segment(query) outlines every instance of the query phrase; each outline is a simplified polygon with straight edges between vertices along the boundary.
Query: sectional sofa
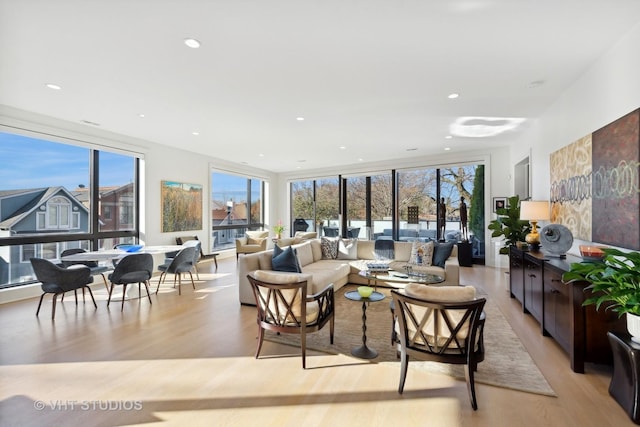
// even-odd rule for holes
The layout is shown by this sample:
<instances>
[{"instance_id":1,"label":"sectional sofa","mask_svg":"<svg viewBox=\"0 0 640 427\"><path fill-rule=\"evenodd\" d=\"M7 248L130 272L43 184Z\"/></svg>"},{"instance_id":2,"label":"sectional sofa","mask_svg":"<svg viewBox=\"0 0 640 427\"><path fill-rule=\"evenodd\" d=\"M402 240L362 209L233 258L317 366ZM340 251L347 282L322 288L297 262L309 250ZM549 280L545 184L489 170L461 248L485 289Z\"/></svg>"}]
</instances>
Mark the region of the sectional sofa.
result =
<instances>
[{"instance_id":1,"label":"sectional sofa","mask_svg":"<svg viewBox=\"0 0 640 427\"><path fill-rule=\"evenodd\" d=\"M355 240L355 247L347 254L339 254L340 259L330 259L323 255L321 239L311 239L291 246L296 250L298 262L303 273L312 275L311 286L307 293L314 293L323 289L326 285L333 283L335 291L348 283L355 284L367 284L367 279L358 273L367 268L367 262L380 261L380 256L376 255L375 241L363 240ZM267 250L262 252L240 255L238 262L239 300L241 304L255 305L255 301L247 275L256 270L272 270L272 262L273 250ZM444 263L444 267L434 266L412 266L414 271L437 274L444 277L445 281L438 285L459 286L459 266L457 256L457 246L453 244L451 253ZM412 254L413 242L403 242L395 241L394 246L394 260L385 260L392 269L401 270L403 266L408 264ZM390 284L391 286L402 287L403 284Z\"/></svg>"}]
</instances>

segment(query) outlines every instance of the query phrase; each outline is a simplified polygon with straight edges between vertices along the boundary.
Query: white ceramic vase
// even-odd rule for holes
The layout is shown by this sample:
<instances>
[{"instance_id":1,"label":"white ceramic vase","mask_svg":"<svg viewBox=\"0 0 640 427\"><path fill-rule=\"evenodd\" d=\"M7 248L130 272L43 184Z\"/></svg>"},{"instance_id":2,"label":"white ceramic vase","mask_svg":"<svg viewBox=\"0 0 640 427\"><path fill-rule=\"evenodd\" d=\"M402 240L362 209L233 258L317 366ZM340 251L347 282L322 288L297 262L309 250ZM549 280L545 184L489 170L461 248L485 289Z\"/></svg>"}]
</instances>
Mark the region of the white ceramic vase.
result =
<instances>
[{"instance_id":1,"label":"white ceramic vase","mask_svg":"<svg viewBox=\"0 0 640 427\"><path fill-rule=\"evenodd\" d=\"M628 313L626 314L627 324L627 329L630 335L632 340L636 343L640 344L640 316Z\"/></svg>"}]
</instances>

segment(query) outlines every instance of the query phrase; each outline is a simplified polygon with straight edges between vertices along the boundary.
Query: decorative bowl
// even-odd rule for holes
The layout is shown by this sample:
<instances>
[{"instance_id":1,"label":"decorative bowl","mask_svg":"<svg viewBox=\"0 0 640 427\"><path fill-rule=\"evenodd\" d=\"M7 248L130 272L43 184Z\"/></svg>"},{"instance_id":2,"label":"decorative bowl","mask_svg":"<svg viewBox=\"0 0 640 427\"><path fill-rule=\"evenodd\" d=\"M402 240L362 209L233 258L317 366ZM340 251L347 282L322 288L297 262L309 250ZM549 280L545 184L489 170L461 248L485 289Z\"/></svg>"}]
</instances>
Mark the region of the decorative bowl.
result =
<instances>
[{"instance_id":1,"label":"decorative bowl","mask_svg":"<svg viewBox=\"0 0 640 427\"><path fill-rule=\"evenodd\" d=\"M136 245L133 244L129 245L120 245L119 248L120 249L130 253L136 252L141 250L144 246L145 245Z\"/></svg>"},{"instance_id":2,"label":"decorative bowl","mask_svg":"<svg viewBox=\"0 0 640 427\"><path fill-rule=\"evenodd\" d=\"M586 261L601 261L604 256L604 252L602 250L604 247L599 246L581 245L579 247L582 258Z\"/></svg>"},{"instance_id":3,"label":"decorative bowl","mask_svg":"<svg viewBox=\"0 0 640 427\"><path fill-rule=\"evenodd\" d=\"M366 298L370 297L373 291L373 288L368 286L361 286L356 289L361 297Z\"/></svg>"}]
</instances>

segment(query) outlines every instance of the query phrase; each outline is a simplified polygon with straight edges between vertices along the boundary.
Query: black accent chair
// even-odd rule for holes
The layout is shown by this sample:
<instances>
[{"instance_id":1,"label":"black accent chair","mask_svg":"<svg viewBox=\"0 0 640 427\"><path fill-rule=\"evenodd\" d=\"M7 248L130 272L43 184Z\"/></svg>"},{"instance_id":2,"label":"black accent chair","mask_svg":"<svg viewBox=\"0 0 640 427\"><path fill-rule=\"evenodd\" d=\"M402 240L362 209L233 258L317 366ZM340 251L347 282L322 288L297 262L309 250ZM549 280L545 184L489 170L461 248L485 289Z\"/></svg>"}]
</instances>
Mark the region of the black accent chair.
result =
<instances>
[{"instance_id":1,"label":"black accent chair","mask_svg":"<svg viewBox=\"0 0 640 427\"><path fill-rule=\"evenodd\" d=\"M68 268L73 266L82 265L89 267L91 271L91 276L99 274L102 276L106 290L109 290L106 273L113 269L106 266L101 266L95 261L65 261L63 259L59 265L65 268ZM87 250L80 248L73 248L71 249L67 249L62 252L60 256L62 259L66 256L81 253L85 253Z\"/></svg>"},{"instance_id":2,"label":"black accent chair","mask_svg":"<svg viewBox=\"0 0 640 427\"><path fill-rule=\"evenodd\" d=\"M78 303L77 296L77 289L87 289L96 309L97 306L91 290L88 285L94 281L89 267L81 266L69 269L61 267L48 260L40 258L31 258L30 261L37 279L41 282L41 286L43 293L40 298L36 314L38 317L44 295L48 293L53 294L52 320L55 318L57 296L73 290L75 295L76 307Z\"/></svg>"},{"instance_id":3,"label":"black accent chair","mask_svg":"<svg viewBox=\"0 0 640 427\"><path fill-rule=\"evenodd\" d=\"M157 294L159 290L160 284L164 282L168 273L174 274L174 288L177 280L178 284L179 295L181 295L181 275L184 273L188 273L190 277L193 288L195 291L195 284L193 279L192 270L194 267L194 260L198 252L198 248L195 246L187 246L176 254L174 258L170 258L166 260L165 264L159 266L158 268L161 272L158 282L156 293Z\"/></svg>"},{"instance_id":4,"label":"black accent chair","mask_svg":"<svg viewBox=\"0 0 640 427\"><path fill-rule=\"evenodd\" d=\"M149 280L151 279L153 271L153 255L146 253L134 253L124 257L117 263L113 272L108 276L111 283L109 291L108 301L107 306L109 306L111 300L113 289L115 285L123 285L123 291L121 307L121 311L123 310L126 293L127 284L138 283L139 295L141 297L140 283L144 283L150 304L152 304L149 289Z\"/></svg>"},{"instance_id":5,"label":"black accent chair","mask_svg":"<svg viewBox=\"0 0 640 427\"><path fill-rule=\"evenodd\" d=\"M213 259L214 260L216 271L218 268L217 257L220 253L215 253L205 254L202 248L202 244L200 242L199 251L200 255L199 256L198 261L203 260ZM176 244L180 245L184 245L186 242L194 240L199 242L198 235L192 236L186 236L176 237ZM196 271L197 273L197 268Z\"/></svg>"},{"instance_id":6,"label":"black accent chair","mask_svg":"<svg viewBox=\"0 0 640 427\"><path fill-rule=\"evenodd\" d=\"M485 319L483 311L486 299L482 298L472 300L454 301L429 300L402 294L392 289L393 313L397 320L395 339L399 341L401 364L401 371L398 392L402 395L408 368L409 357L414 357L419 360L433 361L454 364L464 364L468 392L473 410L477 410L474 376L478 363L484 360L484 344L483 335Z\"/></svg>"},{"instance_id":7,"label":"black accent chair","mask_svg":"<svg viewBox=\"0 0 640 427\"><path fill-rule=\"evenodd\" d=\"M308 230L309 225L304 218L296 218L293 223L293 231L296 232L300 231L305 232Z\"/></svg>"}]
</instances>

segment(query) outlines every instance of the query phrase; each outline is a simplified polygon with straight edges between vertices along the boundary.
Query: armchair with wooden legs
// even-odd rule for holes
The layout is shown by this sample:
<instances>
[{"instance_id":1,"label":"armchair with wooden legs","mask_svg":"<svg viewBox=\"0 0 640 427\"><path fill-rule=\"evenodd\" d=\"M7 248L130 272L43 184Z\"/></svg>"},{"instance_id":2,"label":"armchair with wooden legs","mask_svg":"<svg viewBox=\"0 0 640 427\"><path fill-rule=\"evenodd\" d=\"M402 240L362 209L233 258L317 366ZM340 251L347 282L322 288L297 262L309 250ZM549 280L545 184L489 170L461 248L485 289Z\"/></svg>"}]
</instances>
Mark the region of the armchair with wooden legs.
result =
<instances>
[{"instance_id":1,"label":"armchair with wooden legs","mask_svg":"<svg viewBox=\"0 0 640 427\"><path fill-rule=\"evenodd\" d=\"M403 293L397 290L392 290L393 306L393 313L395 317L395 333L400 351L401 363L401 371L398 392L402 394L407 374L410 356L422 360L464 365L468 392L472 408L477 410L474 376L478 363L484 360L484 345L483 334L485 320L483 310L486 300L483 298L475 299L475 290L472 286L460 287L445 286L441 287L413 284L408 284Z\"/></svg>"},{"instance_id":2,"label":"armchair with wooden legs","mask_svg":"<svg viewBox=\"0 0 640 427\"><path fill-rule=\"evenodd\" d=\"M247 276L252 288L256 302L258 331L258 342L255 357L259 357L264 337L265 330L281 333L300 334L302 361L302 367L306 370L306 334L318 331L328 323L330 324L330 341L333 345L335 310L335 305L333 285L329 285L319 293L312 295L307 295L307 284L311 277L307 274L257 270Z\"/></svg>"}]
</instances>

